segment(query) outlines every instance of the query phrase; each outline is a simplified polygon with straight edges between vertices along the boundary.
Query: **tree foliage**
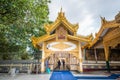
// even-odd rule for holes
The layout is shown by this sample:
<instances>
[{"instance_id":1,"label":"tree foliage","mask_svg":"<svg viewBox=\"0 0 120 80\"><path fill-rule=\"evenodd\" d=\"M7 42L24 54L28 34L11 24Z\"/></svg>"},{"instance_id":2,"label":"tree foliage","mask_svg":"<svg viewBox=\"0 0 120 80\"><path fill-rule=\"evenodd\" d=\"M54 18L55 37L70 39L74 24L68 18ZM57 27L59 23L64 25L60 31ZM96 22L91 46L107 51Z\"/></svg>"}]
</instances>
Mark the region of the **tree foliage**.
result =
<instances>
[{"instance_id":1,"label":"tree foliage","mask_svg":"<svg viewBox=\"0 0 120 80\"><path fill-rule=\"evenodd\" d=\"M0 0L0 38L0 52L1 56L4 55L3 58L6 59L10 59L9 57L11 56L8 56L13 54L9 54L10 52L13 53L14 56L19 54L23 54L23 55L27 55L28 53L24 54L26 51L26 48L29 53L34 53L38 49L34 49L31 43L31 39L30 41L31 36L40 36L45 34L46 33L43 27L43 24L48 22L48 13L49 15L48 3L51 1L47 0ZM20 57L22 56L23 59L23 56L21 55L20 56ZM7 58L5 57L6 55L7 57Z\"/></svg>"}]
</instances>

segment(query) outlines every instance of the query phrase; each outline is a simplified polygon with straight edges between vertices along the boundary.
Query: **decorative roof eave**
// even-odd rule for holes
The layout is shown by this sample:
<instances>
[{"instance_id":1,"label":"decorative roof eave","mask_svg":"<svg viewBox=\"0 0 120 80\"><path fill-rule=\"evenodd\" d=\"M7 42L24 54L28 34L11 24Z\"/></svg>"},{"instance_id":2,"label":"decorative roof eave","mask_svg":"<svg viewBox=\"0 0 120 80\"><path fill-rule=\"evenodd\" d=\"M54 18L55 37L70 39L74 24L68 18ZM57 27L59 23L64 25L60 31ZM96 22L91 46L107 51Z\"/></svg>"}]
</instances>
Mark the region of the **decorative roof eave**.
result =
<instances>
[{"instance_id":1,"label":"decorative roof eave","mask_svg":"<svg viewBox=\"0 0 120 80\"><path fill-rule=\"evenodd\" d=\"M56 34L51 35L45 34L47 35L44 35L40 37L36 38L37 37L33 37L31 38L32 42L33 46L34 44L34 47L38 48L38 44L39 44L45 41L49 40L53 38L55 38Z\"/></svg>"},{"instance_id":2,"label":"decorative roof eave","mask_svg":"<svg viewBox=\"0 0 120 80\"><path fill-rule=\"evenodd\" d=\"M105 28L111 28L116 27L120 27L120 23L116 23L115 19L114 21L109 22L106 24L102 26Z\"/></svg>"},{"instance_id":3,"label":"decorative roof eave","mask_svg":"<svg viewBox=\"0 0 120 80\"><path fill-rule=\"evenodd\" d=\"M120 23L117 23L116 20L108 21L104 18L106 17L102 18L104 17L101 17L101 25L103 28L107 28L118 27L119 26L120 28Z\"/></svg>"},{"instance_id":4,"label":"decorative roof eave","mask_svg":"<svg viewBox=\"0 0 120 80\"><path fill-rule=\"evenodd\" d=\"M68 38L79 41L88 42L88 43L91 42L91 39L88 39L76 36L67 35Z\"/></svg>"},{"instance_id":5,"label":"decorative roof eave","mask_svg":"<svg viewBox=\"0 0 120 80\"><path fill-rule=\"evenodd\" d=\"M53 29L54 31L57 26L58 28L58 24L59 26L62 22L63 25L66 25L64 26L70 30L70 31L74 32L75 30L67 24L68 23L63 20L60 21L59 19L58 21L55 21L57 22L46 26L45 25L46 32L50 32L49 33L53 31Z\"/></svg>"},{"instance_id":6,"label":"decorative roof eave","mask_svg":"<svg viewBox=\"0 0 120 80\"><path fill-rule=\"evenodd\" d=\"M89 48L95 44L96 43L98 43L96 42L100 39L96 38L92 41L94 42L89 43Z\"/></svg>"},{"instance_id":7,"label":"decorative roof eave","mask_svg":"<svg viewBox=\"0 0 120 80\"><path fill-rule=\"evenodd\" d=\"M93 41L93 42L90 43L89 47L91 47L95 44L96 44L102 34L105 29L113 28L116 27L120 27L120 23L116 23L116 21L115 20L111 21L104 20L106 19L101 17L101 27L99 31L96 35L96 37Z\"/></svg>"},{"instance_id":8,"label":"decorative roof eave","mask_svg":"<svg viewBox=\"0 0 120 80\"><path fill-rule=\"evenodd\" d=\"M50 33L52 31L59 25L62 23L64 24L62 25L67 25L64 27L66 27L71 31L74 33L75 32L77 32L79 26L77 22L77 24L72 24L69 22L68 21L65 16L64 14L65 13L61 11L61 12L58 13L58 16L54 23L50 24L46 24L44 25L46 32Z\"/></svg>"},{"instance_id":9,"label":"decorative roof eave","mask_svg":"<svg viewBox=\"0 0 120 80\"><path fill-rule=\"evenodd\" d=\"M116 21L114 20L112 21L107 21L101 25L101 27L99 31L96 35L96 38L99 38L101 34L102 34L104 30L109 28L120 27L120 23L116 23Z\"/></svg>"},{"instance_id":10,"label":"decorative roof eave","mask_svg":"<svg viewBox=\"0 0 120 80\"><path fill-rule=\"evenodd\" d=\"M85 36L81 35L78 35L76 36L81 38L93 40L94 38L92 33L89 35Z\"/></svg>"},{"instance_id":11,"label":"decorative roof eave","mask_svg":"<svg viewBox=\"0 0 120 80\"><path fill-rule=\"evenodd\" d=\"M82 49L88 48L89 45L90 47L90 44L88 43L84 45L83 44Z\"/></svg>"}]
</instances>

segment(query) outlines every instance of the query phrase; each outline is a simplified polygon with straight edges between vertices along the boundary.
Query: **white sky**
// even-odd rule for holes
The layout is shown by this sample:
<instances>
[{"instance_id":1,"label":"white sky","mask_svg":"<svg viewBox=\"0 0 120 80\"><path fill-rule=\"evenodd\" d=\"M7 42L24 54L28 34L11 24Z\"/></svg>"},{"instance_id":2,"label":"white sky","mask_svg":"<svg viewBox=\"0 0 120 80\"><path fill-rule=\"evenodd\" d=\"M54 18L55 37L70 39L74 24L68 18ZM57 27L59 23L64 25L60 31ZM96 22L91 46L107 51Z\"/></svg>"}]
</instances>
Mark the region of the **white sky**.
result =
<instances>
[{"instance_id":1,"label":"white sky","mask_svg":"<svg viewBox=\"0 0 120 80\"><path fill-rule=\"evenodd\" d=\"M51 3L49 5L49 9L50 13L49 16L49 20L54 21L58 15L58 11L59 13L61 6L64 13L65 11L65 15L67 19L69 22L74 24L75 23L79 23L79 28L77 33L83 35L89 35L91 33L95 34L94 33L98 32L99 28L100 30L101 25L101 21L100 16L104 17L108 20L113 20L115 16L120 10L120 0L51 0Z\"/></svg>"}]
</instances>

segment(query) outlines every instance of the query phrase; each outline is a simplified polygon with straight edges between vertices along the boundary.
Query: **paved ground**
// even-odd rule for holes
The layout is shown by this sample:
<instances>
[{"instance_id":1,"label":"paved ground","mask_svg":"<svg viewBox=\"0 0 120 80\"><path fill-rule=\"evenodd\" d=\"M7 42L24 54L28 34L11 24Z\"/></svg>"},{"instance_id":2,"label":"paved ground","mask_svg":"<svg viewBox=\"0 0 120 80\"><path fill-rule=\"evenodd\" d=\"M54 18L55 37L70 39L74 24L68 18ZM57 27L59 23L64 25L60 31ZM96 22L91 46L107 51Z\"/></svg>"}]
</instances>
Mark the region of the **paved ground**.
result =
<instances>
[{"instance_id":1,"label":"paved ground","mask_svg":"<svg viewBox=\"0 0 120 80\"><path fill-rule=\"evenodd\" d=\"M0 80L49 80L50 76L51 76L52 72L50 74L44 73L46 74L31 74L23 73L19 73L14 76L12 76L7 73L0 73ZM106 72L100 71L96 71L98 72L95 71L93 72L86 72L85 74L85 72L81 74L76 72L72 72L73 75L76 76L107 76L112 75ZM114 73L119 73L120 75L120 71L115 71L117 72L111 72ZM120 80L120 79L116 79L119 80Z\"/></svg>"},{"instance_id":2,"label":"paved ground","mask_svg":"<svg viewBox=\"0 0 120 80\"><path fill-rule=\"evenodd\" d=\"M50 74L32 74L20 73L14 76L12 76L6 73L0 73L0 80L49 80L50 77L52 73Z\"/></svg>"}]
</instances>

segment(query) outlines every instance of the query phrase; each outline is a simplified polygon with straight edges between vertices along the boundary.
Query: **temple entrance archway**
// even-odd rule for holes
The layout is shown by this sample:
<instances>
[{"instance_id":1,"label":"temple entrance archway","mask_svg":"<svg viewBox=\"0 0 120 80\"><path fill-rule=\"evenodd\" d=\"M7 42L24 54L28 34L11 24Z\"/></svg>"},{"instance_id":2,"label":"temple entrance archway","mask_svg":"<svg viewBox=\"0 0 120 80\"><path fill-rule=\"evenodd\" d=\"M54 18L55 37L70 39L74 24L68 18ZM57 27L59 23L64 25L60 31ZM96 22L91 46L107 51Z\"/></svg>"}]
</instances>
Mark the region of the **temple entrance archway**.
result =
<instances>
[{"instance_id":1,"label":"temple entrance archway","mask_svg":"<svg viewBox=\"0 0 120 80\"><path fill-rule=\"evenodd\" d=\"M79 62L79 59L75 56L74 55L69 53L70 52L64 51L59 51L57 52L57 51L53 53L55 54L53 54L48 57L49 59L49 66L51 70L59 70L57 67L58 65L58 61L59 59L61 63L60 70L73 70L78 70L79 64L78 66ZM63 61L64 59L65 63L65 67L63 64L64 64ZM46 58L46 60L47 60L47 59Z\"/></svg>"}]
</instances>

